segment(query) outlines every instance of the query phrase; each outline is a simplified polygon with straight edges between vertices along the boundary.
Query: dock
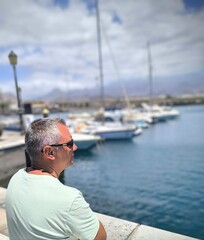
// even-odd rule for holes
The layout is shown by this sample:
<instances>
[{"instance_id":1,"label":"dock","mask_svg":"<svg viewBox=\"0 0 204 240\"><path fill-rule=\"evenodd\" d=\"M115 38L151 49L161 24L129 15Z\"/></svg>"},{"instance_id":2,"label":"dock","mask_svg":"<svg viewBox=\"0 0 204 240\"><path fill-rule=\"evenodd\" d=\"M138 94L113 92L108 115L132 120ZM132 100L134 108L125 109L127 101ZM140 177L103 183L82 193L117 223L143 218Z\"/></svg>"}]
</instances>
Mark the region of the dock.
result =
<instances>
[{"instance_id":1,"label":"dock","mask_svg":"<svg viewBox=\"0 0 204 240\"><path fill-rule=\"evenodd\" d=\"M20 168L25 167L24 144L25 146L24 139L24 135L22 135L18 132L8 131L4 131L2 136L0 138L0 180L1 186L7 187L4 183L8 182L8 179L20 169Z\"/></svg>"},{"instance_id":2,"label":"dock","mask_svg":"<svg viewBox=\"0 0 204 240\"><path fill-rule=\"evenodd\" d=\"M144 225L133 222L128 221L113 217L98 213L96 213L99 219L103 224L106 230L107 234L107 240L163 240L196 240L196 238L194 238L183 235L178 234ZM0 187L0 240L9 240L9 237L7 223L5 206L6 188L4 188Z\"/></svg>"},{"instance_id":3,"label":"dock","mask_svg":"<svg viewBox=\"0 0 204 240\"><path fill-rule=\"evenodd\" d=\"M25 166L24 145L25 145L24 140L24 135L22 135L18 132L10 131L4 131L2 136L0 138L0 183L5 180L9 178L21 168Z\"/></svg>"},{"instance_id":4,"label":"dock","mask_svg":"<svg viewBox=\"0 0 204 240\"><path fill-rule=\"evenodd\" d=\"M25 145L24 139L24 135L22 135L18 132L12 131L3 131L3 133L1 137L0 138L0 152L5 151L23 146Z\"/></svg>"}]
</instances>

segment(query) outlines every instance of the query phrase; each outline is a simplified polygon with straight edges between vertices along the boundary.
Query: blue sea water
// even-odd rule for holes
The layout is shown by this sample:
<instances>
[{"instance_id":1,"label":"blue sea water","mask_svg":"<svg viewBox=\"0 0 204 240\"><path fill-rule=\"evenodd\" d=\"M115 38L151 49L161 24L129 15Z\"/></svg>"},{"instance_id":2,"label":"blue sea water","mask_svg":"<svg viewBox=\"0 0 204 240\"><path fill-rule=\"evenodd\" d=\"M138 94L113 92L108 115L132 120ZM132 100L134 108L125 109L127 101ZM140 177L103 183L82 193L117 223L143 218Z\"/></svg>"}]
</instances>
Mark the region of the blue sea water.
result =
<instances>
[{"instance_id":1,"label":"blue sea water","mask_svg":"<svg viewBox=\"0 0 204 240\"><path fill-rule=\"evenodd\" d=\"M81 191L93 210L105 214L174 232L198 238L204 239L204 128L204 106L189 106L177 108L181 114L178 119L162 123L151 125L149 129L145 129L142 135L131 140L121 141L108 141L102 143L90 151L81 152L75 153L75 162L73 166L65 170L64 177L64 184L78 188Z\"/></svg>"},{"instance_id":2,"label":"blue sea water","mask_svg":"<svg viewBox=\"0 0 204 240\"><path fill-rule=\"evenodd\" d=\"M72 186L78 188L83 194L93 210L102 213L143 224L194 237L204 239L204 128L204 106L189 106L177 108L182 113L178 119L152 125L140 136L128 141L110 141L102 143L90 151L80 152L76 152L74 165L70 168L66 169L63 180L66 185ZM66 118L68 113L57 113L50 116ZM36 115L35 118L43 117L40 115Z\"/></svg>"}]
</instances>

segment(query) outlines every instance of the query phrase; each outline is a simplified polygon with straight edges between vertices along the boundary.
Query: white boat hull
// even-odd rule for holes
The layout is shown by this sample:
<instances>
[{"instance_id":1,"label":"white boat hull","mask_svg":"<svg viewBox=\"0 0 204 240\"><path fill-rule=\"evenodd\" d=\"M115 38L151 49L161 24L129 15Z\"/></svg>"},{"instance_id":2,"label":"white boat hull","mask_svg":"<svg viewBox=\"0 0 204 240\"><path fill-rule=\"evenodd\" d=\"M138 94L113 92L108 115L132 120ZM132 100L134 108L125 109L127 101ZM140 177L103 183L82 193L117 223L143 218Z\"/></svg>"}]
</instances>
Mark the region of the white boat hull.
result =
<instances>
[{"instance_id":1,"label":"white boat hull","mask_svg":"<svg viewBox=\"0 0 204 240\"><path fill-rule=\"evenodd\" d=\"M120 123L105 123L103 124L95 122L92 122L92 124L82 129L81 131L84 133L90 134L97 135L104 139L105 140L113 140L126 139L130 139L134 137L135 135L135 133L136 127L132 125L133 126L127 126L123 125Z\"/></svg>"},{"instance_id":2,"label":"white boat hull","mask_svg":"<svg viewBox=\"0 0 204 240\"><path fill-rule=\"evenodd\" d=\"M101 137L97 136L92 136L92 135L76 133L72 133L72 135L74 142L78 148L78 150L84 150L89 149L93 147L100 141L101 141Z\"/></svg>"},{"instance_id":3,"label":"white boat hull","mask_svg":"<svg viewBox=\"0 0 204 240\"><path fill-rule=\"evenodd\" d=\"M135 131L131 130L118 130L114 131L96 131L93 133L99 136L104 139L108 140L109 138L109 140L122 139L130 139L134 137L135 135Z\"/></svg>"}]
</instances>

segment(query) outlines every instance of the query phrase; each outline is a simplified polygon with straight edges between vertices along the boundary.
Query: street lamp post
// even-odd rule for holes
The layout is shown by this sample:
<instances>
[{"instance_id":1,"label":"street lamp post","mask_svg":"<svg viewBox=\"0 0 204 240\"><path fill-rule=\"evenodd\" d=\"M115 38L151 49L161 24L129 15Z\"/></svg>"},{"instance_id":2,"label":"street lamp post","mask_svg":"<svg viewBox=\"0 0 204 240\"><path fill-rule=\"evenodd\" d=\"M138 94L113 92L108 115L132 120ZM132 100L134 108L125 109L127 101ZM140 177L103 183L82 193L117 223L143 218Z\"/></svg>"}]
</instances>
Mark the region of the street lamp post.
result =
<instances>
[{"instance_id":1,"label":"street lamp post","mask_svg":"<svg viewBox=\"0 0 204 240\"><path fill-rule=\"evenodd\" d=\"M19 90L20 88L18 86L17 75L16 70L17 60L17 56L12 50L8 56L11 66L12 64L13 70L15 83L17 99L18 107L18 111L20 123L21 134L25 133L24 132L23 120L23 116L21 100Z\"/></svg>"}]
</instances>

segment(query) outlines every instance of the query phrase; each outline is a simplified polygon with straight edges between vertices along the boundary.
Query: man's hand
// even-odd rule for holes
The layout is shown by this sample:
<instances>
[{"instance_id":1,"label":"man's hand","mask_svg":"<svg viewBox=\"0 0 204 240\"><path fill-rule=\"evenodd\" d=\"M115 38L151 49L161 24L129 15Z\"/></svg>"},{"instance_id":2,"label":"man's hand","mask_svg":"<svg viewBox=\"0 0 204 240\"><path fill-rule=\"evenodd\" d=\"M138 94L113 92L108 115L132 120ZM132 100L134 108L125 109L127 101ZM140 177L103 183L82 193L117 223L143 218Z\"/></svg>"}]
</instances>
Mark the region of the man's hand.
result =
<instances>
[{"instance_id":1,"label":"man's hand","mask_svg":"<svg viewBox=\"0 0 204 240\"><path fill-rule=\"evenodd\" d=\"M100 226L99 224L99 229L96 236L94 240L106 240L107 234L106 236L106 232L104 228L104 227L100 221L99 222Z\"/></svg>"}]
</instances>

